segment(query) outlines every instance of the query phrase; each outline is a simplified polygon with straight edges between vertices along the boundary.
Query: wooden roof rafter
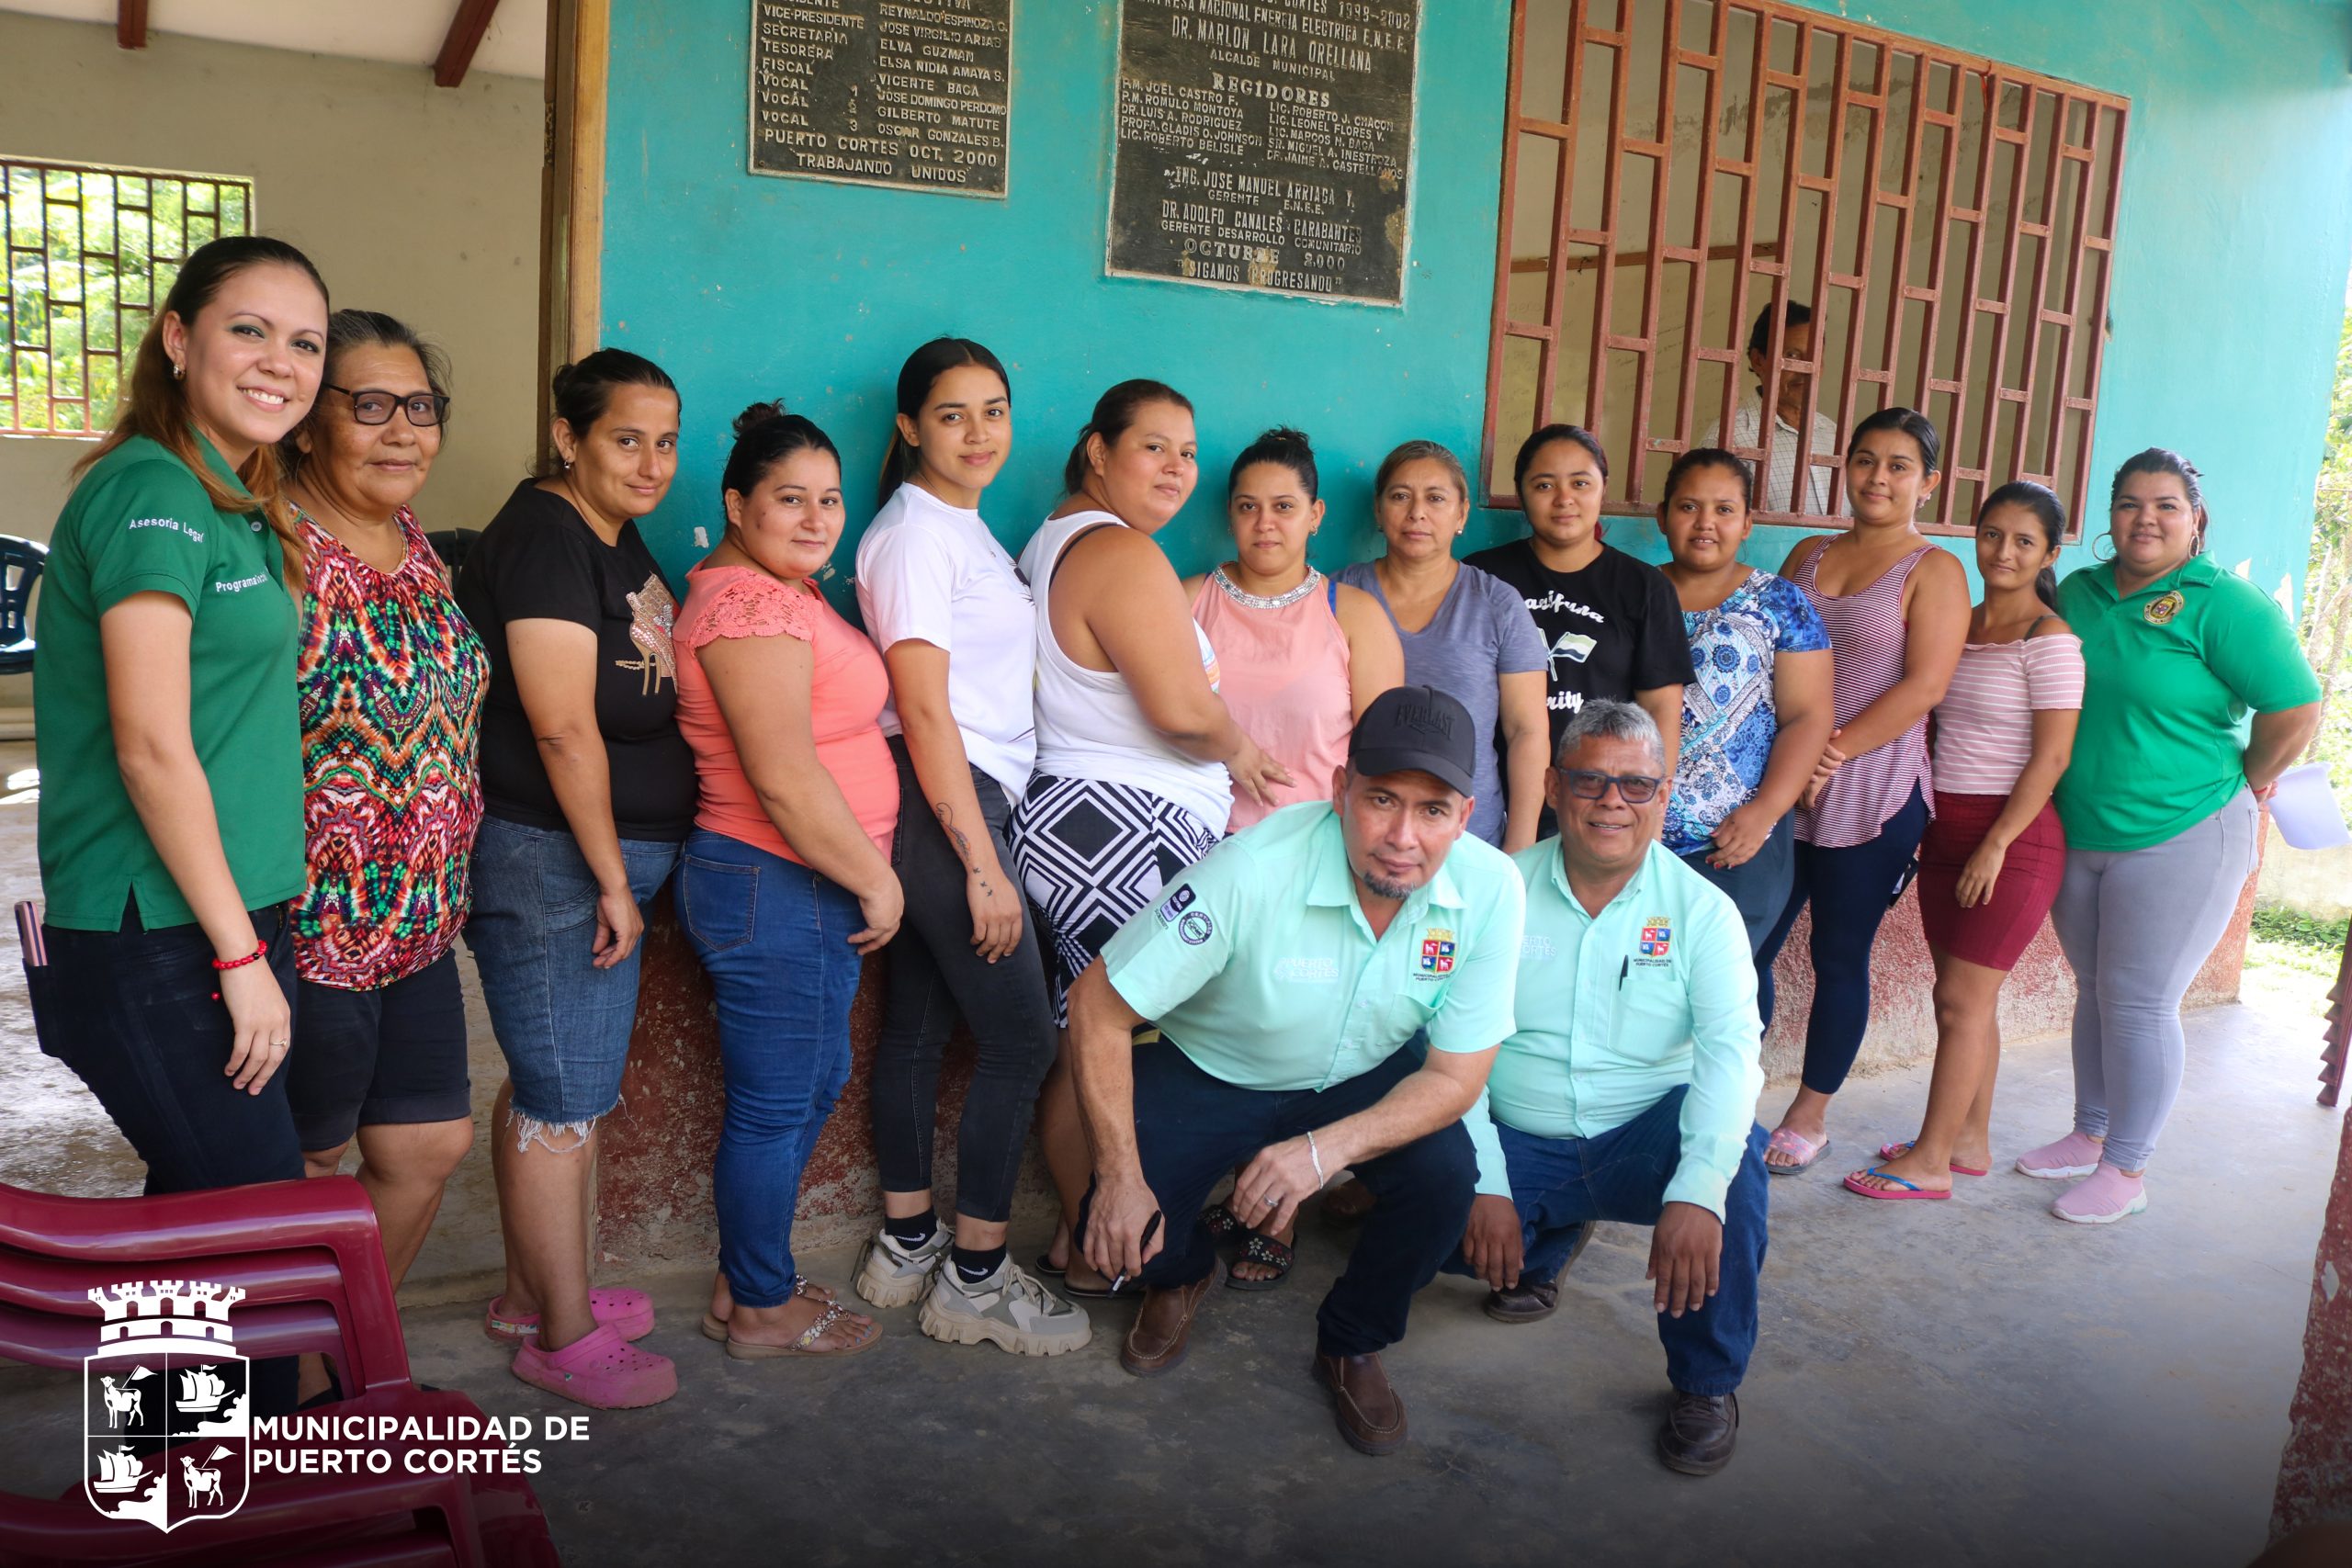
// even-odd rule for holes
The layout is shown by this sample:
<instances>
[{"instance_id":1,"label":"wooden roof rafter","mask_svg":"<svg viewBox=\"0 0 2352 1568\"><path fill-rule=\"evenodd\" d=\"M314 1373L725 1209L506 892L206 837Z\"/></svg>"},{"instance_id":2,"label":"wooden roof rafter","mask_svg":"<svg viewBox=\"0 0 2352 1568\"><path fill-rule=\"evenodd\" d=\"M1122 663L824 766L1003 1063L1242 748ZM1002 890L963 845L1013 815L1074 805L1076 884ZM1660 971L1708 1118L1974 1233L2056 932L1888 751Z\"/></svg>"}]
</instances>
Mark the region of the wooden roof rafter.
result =
<instances>
[{"instance_id":1,"label":"wooden roof rafter","mask_svg":"<svg viewBox=\"0 0 2352 1568\"><path fill-rule=\"evenodd\" d=\"M454 88L461 84L498 6L499 0L460 0L435 64L434 80L438 86Z\"/></svg>"}]
</instances>

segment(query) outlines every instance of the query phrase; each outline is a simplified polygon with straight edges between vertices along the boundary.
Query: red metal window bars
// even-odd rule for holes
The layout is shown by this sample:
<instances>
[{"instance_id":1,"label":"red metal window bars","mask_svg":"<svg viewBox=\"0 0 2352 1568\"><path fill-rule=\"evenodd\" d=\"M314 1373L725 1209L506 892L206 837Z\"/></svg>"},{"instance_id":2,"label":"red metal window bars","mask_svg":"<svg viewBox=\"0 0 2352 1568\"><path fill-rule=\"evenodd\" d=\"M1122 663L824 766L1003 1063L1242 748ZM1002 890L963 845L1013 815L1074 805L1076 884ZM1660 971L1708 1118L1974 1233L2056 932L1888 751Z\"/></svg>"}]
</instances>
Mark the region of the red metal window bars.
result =
<instances>
[{"instance_id":1,"label":"red metal window bars","mask_svg":"<svg viewBox=\"0 0 2352 1568\"><path fill-rule=\"evenodd\" d=\"M1843 434L1878 408L1905 404L1928 415L1943 436L1946 482L1920 520L1931 531L1966 533L1986 491L2018 477L2055 489L2079 538L2110 278L2128 100L1773 0L1516 0L1483 466L1490 504L1514 506L1510 462L1527 432L1557 419L1594 428L1611 455L1610 512L1649 512L1672 456L1698 445L1730 445L1758 468L1758 521L1831 525L1843 511ZM1774 422L1782 447L1775 466L1759 411L1780 408L1784 389L1803 416ZM1769 341L1752 370L1748 334L1760 320ZM1788 324L1789 305L1813 312L1803 329Z\"/></svg>"},{"instance_id":2,"label":"red metal window bars","mask_svg":"<svg viewBox=\"0 0 2352 1568\"><path fill-rule=\"evenodd\" d=\"M0 241L5 241L6 276L0 279L0 434L82 435L107 430L130 361L188 253L217 236L252 232L254 195L252 180L235 176L162 173L0 157Z\"/></svg>"}]
</instances>

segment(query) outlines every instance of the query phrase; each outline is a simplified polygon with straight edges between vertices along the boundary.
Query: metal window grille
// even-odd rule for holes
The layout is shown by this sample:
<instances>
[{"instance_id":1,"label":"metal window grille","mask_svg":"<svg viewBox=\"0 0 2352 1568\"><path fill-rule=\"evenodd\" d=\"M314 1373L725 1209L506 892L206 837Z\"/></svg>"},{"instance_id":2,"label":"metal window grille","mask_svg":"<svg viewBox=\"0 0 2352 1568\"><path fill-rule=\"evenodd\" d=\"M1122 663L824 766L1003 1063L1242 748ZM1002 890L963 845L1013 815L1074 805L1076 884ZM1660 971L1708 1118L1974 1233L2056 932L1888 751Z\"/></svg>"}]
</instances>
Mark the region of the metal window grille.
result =
<instances>
[{"instance_id":1,"label":"metal window grille","mask_svg":"<svg viewBox=\"0 0 2352 1568\"><path fill-rule=\"evenodd\" d=\"M1510 464L1526 433L1557 419L1592 427L1611 455L1610 512L1650 511L1673 456L1698 445L1731 445L1757 468L1758 521L1827 524L1843 513L1843 434L1877 408L1904 404L1928 414L1943 436L1946 481L1919 521L1932 531L1967 533L1983 494L2013 478L2049 484L2068 505L2071 538L2081 536L2129 101L1775 0L1514 0L1510 103L1482 468L1491 505L1516 506ZM1742 402L1776 409L1784 378L1803 382L1804 411L1784 438L1776 488L1765 419L1747 443L1710 438L1740 429ZM1787 353L1786 306L1813 310L1810 357ZM1770 310L1762 389L1747 362L1750 328Z\"/></svg>"},{"instance_id":2,"label":"metal window grille","mask_svg":"<svg viewBox=\"0 0 2352 1568\"><path fill-rule=\"evenodd\" d=\"M188 253L217 236L252 231L254 183L241 176L156 172L0 156L0 235L6 239L5 289L0 289L0 434L82 435L107 430L132 357Z\"/></svg>"}]
</instances>

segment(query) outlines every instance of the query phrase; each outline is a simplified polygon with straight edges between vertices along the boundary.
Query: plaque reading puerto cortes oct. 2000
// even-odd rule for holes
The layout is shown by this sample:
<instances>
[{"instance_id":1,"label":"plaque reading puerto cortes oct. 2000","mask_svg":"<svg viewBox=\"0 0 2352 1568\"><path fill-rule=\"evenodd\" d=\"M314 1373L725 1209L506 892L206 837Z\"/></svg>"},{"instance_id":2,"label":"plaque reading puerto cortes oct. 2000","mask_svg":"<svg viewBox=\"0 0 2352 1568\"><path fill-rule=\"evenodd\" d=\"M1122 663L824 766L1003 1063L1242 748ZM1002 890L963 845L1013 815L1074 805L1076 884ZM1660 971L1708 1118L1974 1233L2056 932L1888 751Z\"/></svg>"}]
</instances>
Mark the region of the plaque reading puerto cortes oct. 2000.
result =
<instances>
[{"instance_id":1,"label":"plaque reading puerto cortes oct. 2000","mask_svg":"<svg viewBox=\"0 0 2352 1568\"><path fill-rule=\"evenodd\" d=\"M1407 252L1419 0L1121 0L1115 145L1107 260L1109 272L1337 299L1400 304Z\"/></svg>"},{"instance_id":2,"label":"plaque reading puerto cortes oct. 2000","mask_svg":"<svg viewBox=\"0 0 2352 1568\"><path fill-rule=\"evenodd\" d=\"M751 172L1001 197L1007 187L1012 0L752 0L749 138Z\"/></svg>"}]
</instances>

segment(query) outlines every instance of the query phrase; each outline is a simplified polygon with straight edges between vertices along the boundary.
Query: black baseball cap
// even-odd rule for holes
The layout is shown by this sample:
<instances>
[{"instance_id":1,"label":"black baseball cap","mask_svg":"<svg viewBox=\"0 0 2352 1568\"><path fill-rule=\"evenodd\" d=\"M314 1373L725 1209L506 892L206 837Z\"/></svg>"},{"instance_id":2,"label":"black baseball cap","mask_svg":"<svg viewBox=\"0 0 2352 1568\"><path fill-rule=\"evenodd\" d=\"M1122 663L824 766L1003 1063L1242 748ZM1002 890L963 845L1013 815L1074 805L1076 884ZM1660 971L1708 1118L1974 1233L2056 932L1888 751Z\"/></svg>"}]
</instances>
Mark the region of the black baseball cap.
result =
<instances>
[{"instance_id":1,"label":"black baseball cap","mask_svg":"<svg viewBox=\"0 0 2352 1568\"><path fill-rule=\"evenodd\" d=\"M1373 776L1408 771L1426 772L1466 796L1473 795L1478 740L1471 714L1460 701L1442 691L1429 686L1404 686L1385 691L1370 704L1352 729L1349 752L1350 764L1359 775Z\"/></svg>"}]
</instances>

